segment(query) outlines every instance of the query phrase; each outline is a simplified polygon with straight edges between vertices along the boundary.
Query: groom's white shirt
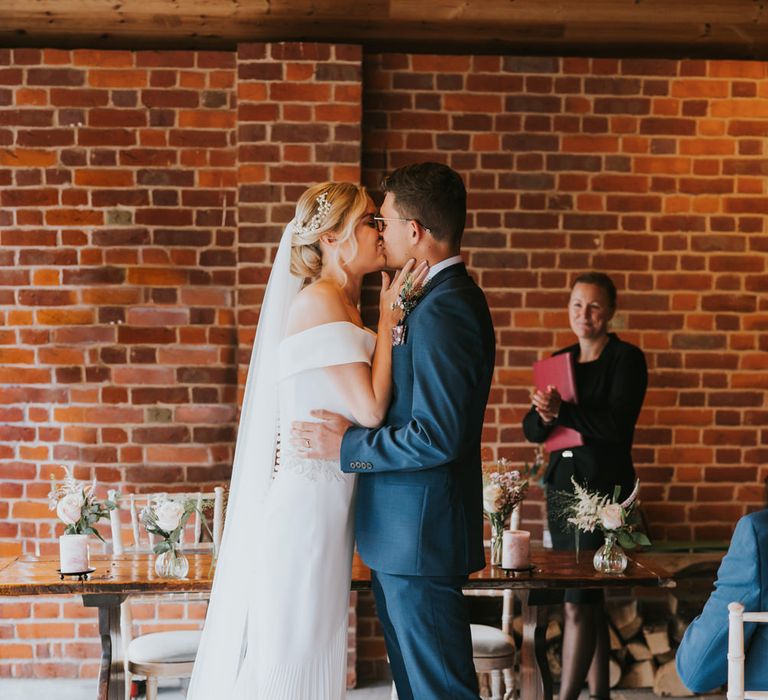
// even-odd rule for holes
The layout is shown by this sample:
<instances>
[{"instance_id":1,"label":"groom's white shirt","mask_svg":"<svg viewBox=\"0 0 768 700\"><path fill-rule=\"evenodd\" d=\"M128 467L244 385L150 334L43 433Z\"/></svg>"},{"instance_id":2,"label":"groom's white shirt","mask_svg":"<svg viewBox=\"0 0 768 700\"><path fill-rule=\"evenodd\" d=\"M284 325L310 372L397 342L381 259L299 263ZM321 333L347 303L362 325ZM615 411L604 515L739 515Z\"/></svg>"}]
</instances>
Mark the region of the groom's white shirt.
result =
<instances>
[{"instance_id":1,"label":"groom's white shirt","mask_svg":"<svg viewBox=\"0 0 768 700\"><path fill-rule=\"evenodd\" d=\"M429 271L423 283L424 285L439 272L449 267L463 262L463 259L461 255L456 255L445 259L431 266Z\"/></svg>"}]
</instances>

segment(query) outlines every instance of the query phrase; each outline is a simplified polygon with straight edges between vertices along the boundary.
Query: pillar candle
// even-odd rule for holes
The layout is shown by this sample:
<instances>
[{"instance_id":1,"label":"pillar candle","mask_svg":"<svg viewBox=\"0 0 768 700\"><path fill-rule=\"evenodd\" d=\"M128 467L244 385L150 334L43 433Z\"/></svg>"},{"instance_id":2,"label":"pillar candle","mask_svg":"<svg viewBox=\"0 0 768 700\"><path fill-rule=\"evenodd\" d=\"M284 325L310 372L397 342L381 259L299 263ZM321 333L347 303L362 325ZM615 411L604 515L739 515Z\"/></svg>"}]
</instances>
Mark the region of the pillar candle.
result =
<instances>
[{"instance_id":1,"label":"pillar candle","mask_svg":"<svg viewBox=\"0 0 768 700\"><path fill-rule=\"evenodd\" d=\"M509 569L522 569L527 568L530 564L530 532L523 530L505 530L503 534L502 551L502 568Z\"/></svg>"},{"instance_id":2,"label":"pillar candle","mask_svg":"<svg viewBox=\"0 0 768 700\"><path fill-rule=\"evenodd\" d=\"M63 535L59 537L60 547L60 571L65 574L78 573L84 572L89 569L88 535L80 534L74 535Z\"/></svg>"}]
</instances>

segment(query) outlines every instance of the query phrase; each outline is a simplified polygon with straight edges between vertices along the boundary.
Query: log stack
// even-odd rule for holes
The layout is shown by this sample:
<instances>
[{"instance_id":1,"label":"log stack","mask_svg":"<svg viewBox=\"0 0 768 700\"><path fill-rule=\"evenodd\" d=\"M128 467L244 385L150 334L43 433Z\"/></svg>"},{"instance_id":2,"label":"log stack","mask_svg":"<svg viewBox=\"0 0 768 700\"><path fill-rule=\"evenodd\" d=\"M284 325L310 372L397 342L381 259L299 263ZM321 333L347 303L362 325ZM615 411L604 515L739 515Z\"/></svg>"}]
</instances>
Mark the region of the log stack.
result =
<instances>
[{"instance_id":1,"label":"log stack","mask_svg":"<svg viewBox=\"0 0 768 700\"><path fill-rule=\"evenodd\" d=\"M676 650L689 623L701 610L708 594L706 589L704 594L698 594L699 601L687 600L683 606L675 593L663 592L662 596L645 599L627 598L609 600L606 606L609 618L610 646L611 650L610 673L611 687L621 689L651 689L659 697L690 697L695 695L684 686L677 673L674 660ZM551 610L546 636L548 660L553 679L559 680L561 669L562 637L562 611L554 606ZM522 622L518 616L512 625L519 641L522 631Z\"/></svg>"},{"instance_id":2,"label":"log stack","mask_svg":"<svg viewBox=\"0 0 768 700\"><path fill-rule=\"evenodd\" d=\"M667 611L660 610L660 606L650 603L643 605L636 600L610 603L607 607L612 631L612 656L621 668L621 674L616 686L625 689L652 688L657 696L686 697L694 695L682 684L676 671L674 662L675 650L680 641L673 636L672 631L681 638L689 621L679 618L677 599L669 593Z\"/></svg>"}]
</instances>

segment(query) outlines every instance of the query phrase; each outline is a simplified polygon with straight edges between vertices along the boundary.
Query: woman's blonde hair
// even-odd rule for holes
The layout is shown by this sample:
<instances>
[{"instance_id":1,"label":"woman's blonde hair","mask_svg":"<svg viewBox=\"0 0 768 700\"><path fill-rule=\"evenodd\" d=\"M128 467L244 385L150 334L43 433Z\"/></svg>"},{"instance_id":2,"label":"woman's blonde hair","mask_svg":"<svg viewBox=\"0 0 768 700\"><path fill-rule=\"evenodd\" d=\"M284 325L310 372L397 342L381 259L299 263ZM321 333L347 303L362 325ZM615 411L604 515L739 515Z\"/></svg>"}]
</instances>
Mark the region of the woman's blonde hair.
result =
<instances>
[{"instance_id":1,"label":"woman's blonde hair","mask_svg":"<svg viewBox=\"0 0 768 700\"><path fill-rule=\"evenodd\" d=\"M320 239L323 234L333 231L339 245L351 238L352 244L351 260L357 255L357 244L354 234L356 222L365 212L368 201L367 190L362 186L346 182L324 182L309 188L301 196L298 201L294 218L292 222L291 274L306 278L316 278L321 272L323 260ZM337 260L342 264L350 260Z\"/></svg>"}]
</instances>

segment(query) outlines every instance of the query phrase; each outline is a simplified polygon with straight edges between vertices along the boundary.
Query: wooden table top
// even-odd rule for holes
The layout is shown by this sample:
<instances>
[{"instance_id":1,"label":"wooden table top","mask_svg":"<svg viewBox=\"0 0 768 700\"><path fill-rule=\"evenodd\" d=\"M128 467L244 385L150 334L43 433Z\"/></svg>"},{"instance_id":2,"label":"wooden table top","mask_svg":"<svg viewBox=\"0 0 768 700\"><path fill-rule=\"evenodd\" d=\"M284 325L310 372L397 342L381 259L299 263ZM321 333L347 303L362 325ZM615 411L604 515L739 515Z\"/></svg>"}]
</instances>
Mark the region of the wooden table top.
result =
<instances>
[{"instance_id":1,"label":"wooden table top","mask_svg":"<svg viewBox=\"0 0 768 700\"><path fill-rule=\"evenodd\" d=\"M128 554L117 557L99 555L92 557L92 566L95 570L85 582L69 576L62 581L58 572L58 560L55 556L39 557L22 557L0 559L0 596L12 596L91 593L194 592L210 590L213 574L210 553L186 553L190 566L188 577L184 579L163 579L156 576L153 568L154 554ZM641 554L632 556L627 570L621 575L600 575L592 568L592 552L582 552L577 563L575 553L538 549L533 549L531 555L534 571L517 574L508 573L501 569L488 566L482 571L472 574L466 588L487 589L521 589L648 586L671 587L675 585L672 574L661 564L672 555ZM370 570L355 556L352 575L352 589L366 589L370 587Z\"/></svg>"}]
</instances>

